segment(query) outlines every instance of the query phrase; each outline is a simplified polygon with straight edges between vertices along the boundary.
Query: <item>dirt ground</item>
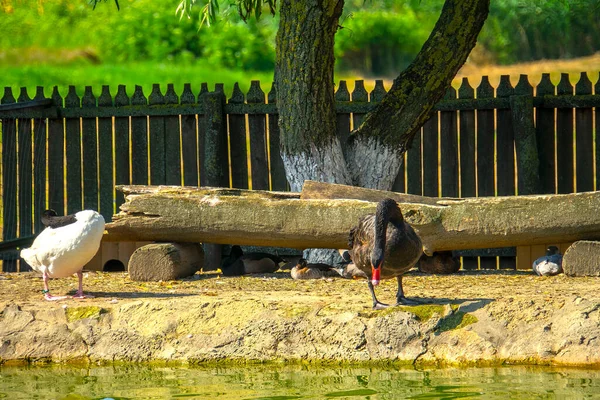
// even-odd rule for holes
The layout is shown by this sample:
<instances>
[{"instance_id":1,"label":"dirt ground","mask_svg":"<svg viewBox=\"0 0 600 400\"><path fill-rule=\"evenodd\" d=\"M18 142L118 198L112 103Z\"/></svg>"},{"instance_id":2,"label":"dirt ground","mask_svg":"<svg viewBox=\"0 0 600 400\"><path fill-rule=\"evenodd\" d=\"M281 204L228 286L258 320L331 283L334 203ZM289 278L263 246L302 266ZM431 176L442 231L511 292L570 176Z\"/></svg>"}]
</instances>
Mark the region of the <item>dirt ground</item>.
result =
<instances>
[{"instance_id":1,"label":"dirt ground","mask_svg":"<svg viewBox=\"0 0 600 400\"><path fill-rule=\"evenodd\" d=\"M217 272L203 272L182 280L162 282L136 282L129 279L128 274L123 272L85 272L84 277L84 291L96 297L83 300L67 299L61 302L72 303L76 302L99 304L122 302L128 299L179 299L183 301L198 301L198 297L210 296L214 299L288 299L298 296L298 301L343 301L351 309L370 309L371 301L365 280L352 280L336 278L302 281L292 280L287 269L275 273L238 277L223 277ZM600 278L575 278L562 275L551 277L539 277L528 271L464 271L451 275L428 275L412 270L403 278L406 297L420 299L430 303L486 298L496 300L502 299L529 300L555 303L582 297L590 299L600 298ZM49 303L42 296L42 281L40 273L28 272L24 273L0 273L0 304L12 303L38 306ZM77 277L50 280L50 288L53 295L74 294L77 287ZM383 281L375 291L381 302L393 302L396 289L396 280Z\"/></svg>"}]
</instances>

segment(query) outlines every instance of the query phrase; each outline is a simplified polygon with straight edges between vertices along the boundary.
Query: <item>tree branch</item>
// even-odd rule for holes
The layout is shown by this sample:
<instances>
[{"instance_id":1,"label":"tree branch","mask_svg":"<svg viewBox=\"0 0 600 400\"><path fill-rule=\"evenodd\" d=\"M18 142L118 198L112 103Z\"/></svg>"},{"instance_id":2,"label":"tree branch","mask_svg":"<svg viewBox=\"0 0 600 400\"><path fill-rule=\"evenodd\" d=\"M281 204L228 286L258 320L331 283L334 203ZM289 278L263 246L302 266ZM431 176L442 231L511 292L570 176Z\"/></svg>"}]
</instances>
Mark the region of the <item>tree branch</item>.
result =
<instances>
[{"instance_id":1,"label":"tree branch","mask_svg":"<svg viewBox=\"0 0 600 400\"><path fill-rule=\"evenodd\" d=\"M431 115L434 106L444 95L454 77L466 60L476 42L477 37L487 17L489 9L489 0L446 0L440 17L430 36L413 62L395 79L392 87L383 99L378 107L366 116L365 121L355 133L354 137L376 137L380 142L404 152L417 131Z\"/></svg>"}]
</instances>

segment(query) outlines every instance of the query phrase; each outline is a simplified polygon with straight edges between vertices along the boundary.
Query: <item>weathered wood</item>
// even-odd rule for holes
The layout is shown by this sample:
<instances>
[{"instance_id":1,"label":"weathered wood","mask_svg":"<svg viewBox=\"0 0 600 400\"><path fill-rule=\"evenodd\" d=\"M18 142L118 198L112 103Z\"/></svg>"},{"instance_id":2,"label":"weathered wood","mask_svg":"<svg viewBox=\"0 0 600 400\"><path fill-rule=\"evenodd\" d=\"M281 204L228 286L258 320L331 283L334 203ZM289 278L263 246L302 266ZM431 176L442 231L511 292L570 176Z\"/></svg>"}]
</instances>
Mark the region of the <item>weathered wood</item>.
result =
<instances>
[{"instance_id":1,"label":"weathered wood","mask_svg":"<svg viewBox=\"0 0 600 400\"><path fill-rule=\"evenodd\" d=\"M347 112L340 112L340 110L336 110L336 130L345 160L348 156L348 141L351 130L351 114ZM345 80L341 80L335 95L336 104L343 102L350 102L350 93Z\"/></svg>"},{"instance_id":2,"label":"weathered wood","mask_svg":"<svg viewBox=\"0 0 600 400\"><path fill-rule=\"evenodd\" d=\"M150 151L149 153L150 163L150 184L155 185L161 185L166 183L166 166L165 127L165 117L153 116L149 118L149 130L148 135ZM148 104L151 106L164 104L165 100L161 92L159 84L153 84L151 93L148 97Z\"/></svg>"},{"instance_id":3,"label":"weathered wood","mask_svg":"<svg viewBox=\"0 0 600 400\"><path fill-rule=\"evenodd\" d=\"M165 183L169 185L182 185L181 168L180 130L180 121L179 116L165 116L164 120L165 132ZM169 83L164 98L166 104L175 106L179 104L179 98L175 92L173 83Z\"/></svg>"},{"instance_id":4,"label":"weathered wood","mask_svg":"<svg viewBox=\"0 0 600 400\"><path fill-rule=\"evenodd\" d=\"M578 192L585 191L590 191L594 189L594 185L593 168L589 168L593 165L594 154L593 147L593 112L591 107L589 108L577 108L575 111L576 137L576 189ZM588 95L592 93L592 84L585 72L582 72L579 82L575 85L575 94Z\"/></svg>"},{"instance_id":5,"label":"weathered wood","mask_svg":"<svg viewBox=\"0 0 600 400\"><path fill-rule=\"evenodd\" d=\"M147 117L143 116L131 117L131 138L132 180L132 184L148 184L148 138ZM143 93L142 86L136 85L131 100L131 105L147 105L147 100Z\"/></svg>"},{"instance_id":6,"label":"weathered wood","mask_svg":"<svg viewBox=\"0 0 600 400\"><path fill-rule=\"evenodd\" d=\"M566 108L557 110L556 146L557 150L557 180L558 182L557 193L572 193L574 189L573 145L573 109ZM573 87L570 82L568 73L562 73L560 82L557 87L557 95L571 95L573 92Z\"/></svg>"},{"instance_id":7,"label":"weathered wood","mask_svg":"<svg viewBox=\"0 0 600 400\"><path fill-rule=\"evenodd\" d=\"M434 112L429 120L426 121L423 127L423 139L422 143L423 147L422 153L423 177L423 195L428 196L436 197L439 195L438 168L438 163L439 153L438 146L439 142L438 137L438 113Z\"/></svg>"},{"instance_id":8,"label":"weathered wood","mask_svg":"<svg viewBox=\"0 0 600 400\"><path fill-rule=\"evenodd\" d=\"M551 108L536 107L536 131L538 150L538 154L540 165L540 177L543 193L556 193L555 174L555 150L556 150L554 137L555 133L555 110ZM555 87L551 81L549 73L544 73L541 80L536 89L536 99L543 96L555 94Z\"/></svg>"},{"instance_id":9,"label":"weathered wood","mask_svg":"<svg viewBox=\"0 0 600 400\"><path fill-rule=\"evenodd\" d=\"M441 196L458 196L458 138L457 111L442 111L440 114L440 124L441 170ZM457 92L451 85L446 94L445 99L456 99Z\"/></svg>"},{"instance_id":10,"label":"weathered wood","mask_svg":"<svg viewBox=\"0 0 600 400\"><path fill-rule=\"evenodd\" d=\"M574 276L578 277L589 276L600 276L600 242L596 241L581 240L572 244L564 254L562 265L564 272L567 276Z\"/></svg>"},{"instance_id":11,"label":"weathered wood","mask_svg":"<svg viewBox=\"0 0 600 400\"><path fill-rule=\"evenodd\" d=\"M99 209L106 222L110 222L114 213L114 195L113 172L113 127L111 118L98 118L98 163ZM101 94L98 98L98 107L107 107L112 106L113 102L108 85L103 85Z\"/></svg>"},{"instance_id":12,"label":"weathered wood","mask_svg":"<svg viewBox=\"0 0 600 400\"><path fill-rule=\"evenodd\" d=\"M459 116L460 142L459 141L460 163L460 173L461 191L460 195L464 197L474 197L476 194L475 161L475 111L460 111ZM458 91L459 98L464 99L474 99L474 90L469 83L465 76Z\"/></svg>"},{"instance_id":13,"label":"weathered wood","mask_svg":"<svg viewBox=\"0 0 600 400\"><path fill-rule=\"evenodd\" d=\"M46 208L46 188L47 172L46 165L47 123L46 119L34 119L33 124L33 182L34 188L33 227L35 233L39 233L43 228L41 221L41 214ZM36 89L35 101L40 101L44 99L43 87L39 86Z\"/></svg>"},{"instance_id":14,"label":"weathered wood","mask_svg":"<svg viewBox=\"0 0 600 400\"><path fill-rule=\"evenodd\" d=\"M128 117L115 117L114 124L115 156L115 185L130 184L130 152L129 150L130 144L129 130L130 126ZM130 104L130 100L127 94L125 85L119 85L117 93L114 102L116 107L124 107ZM116 205L117 209L124 201L124 197L122 193L118 191L116 193Z\"/></svg>"},{"instance_id":15,"label":"weathered wood","mask_svg":"<svg viewBox=\"0 0 600 400\"><path fill-rule=\"evenodd\" d=\"M243 189L248 189L248 169L247 146L246 123L244 115L233 114L228 116L229 126L230 155L232 187ZM245 100L245 96L239 87L239 83L235 82L232 95L229 100L229 104L243 104Z\"/></svg>"},{"instance_id":16,"label":"weathered wood","mask_svg":"<svg viewBox=\"0 0 600 400\"><path fill-rule=\"evenodd\" d=\"M2 198L3 228L3 240L13 239L17 237L17 139L16 120L12 119L2 119L2 190L3 194ZM16 102L10 87L5 87L4 92L4 96L0 100L0 104L5 105L15 104ZM4 258L2 270L5 272L17 272L17 264L15 259L8 260Z\"/></svg>"},{"instance_id":17,"label":"weathered wood","mask_svg":"<svg viewBox=\"0 0 600 400\"><path fill-rule=\"evenodd\" d=\"M89 209L98 210L98 174L97 145L96 118L82 118L81 124L82 128L82 132L83 170L83 209ZM92 86L86 86L82 100L82 108L96 108L96 99L92 92Z\"/></svg>"},{"instance_id":18,"label":"weathered wood","mask_svg":"<svg viewBox=\"0 0 600 400\"><path fill-rule=\"evenodd\" d=\"M497 195L515 195L514 138L514 133L511 112L510 110L503 109L497 111L497 128L496 137L497 159L496 163L497 169ZM515 92L511 84L509 75L502 75L500 83L497 89L497 97L508 98Z\"/></svg>"},{"instance_id":19,"label":"weathered wood","mask_svg":"<svg viewBox=\"0 0 600 400\"><path fill-rule=\"evenodd\" d=\"M269 190L269 179L268 162L266 142L266 116L262 115L253 115L248 117L248 124L250 139L250 151L251 167L252 189ZM247 103L265 104L265 97L264 93L260 87L259 81L253 80L247 96Z\"/></svg>"},{"instance_id":20,"label":"weathered wood","mask_svg":"<svg viewBox=\"0 0 600 400\"><path fill-rule=\"evenodd\" d=\"M353 199L317 200L298 199L280 192L270 193L231 189L206 189L171 187L120 187L127 195L127 201L108 226L107 240L120 241L152 240L157 241L191 241L299 248L345 248L348 231L364 215L374 212L378 203ZM406 219L417 231L421 237L426 251L452 250L542 244L561 241L600 239L600 191L565 195L543 195L457 199L438 199L436 205L413 203L399 203Z\"/></svg>"},{"instance_id":21,"label":"weathered wood","mask_svg":"<svg viewBox=\"0 0 600 400\"><path fill-rule=\"evenodd\" d=\"M364 84L364 80L355 80L355 84L354 89L352 93L352 102L356 104L366 103L369 101L368 94L365 88ZM359 128L363 121L366 113L362 112L354 112L352 116L353 130L355 130Z\"/></svg>"},{"instance_id":22,"label":"weathered wood","mask_svg":"<svg viewBox=\"0 0 600 400\"><path fill-rule=\"evenodd\" d=\"M54 118L48 120L48 187L49 207L57 211L61 216L65 212L64 207L64 144L64 126L62 118ZM58 91L58 87L54 86L52 94L53 105L62 107L63 100ZM7 161L3 160L3 165L4 163Z\"/></svg>"},{"instance_id":23,"label":"weathered wood","mask_svg":"<svg viewBox=\"0 0 600 400\"><path fill-rule=\"evenodd\" d=\"M132 254L128 264L128 270L130 279L137 281L164 281L175 280L194 275L196 271L202 270L204 264L202 247L196 243L155 243L143 246L139 248Z\"/></svg>"},{"instance_id":24,"label":"weathered wood","mask_svg":"<svg viewBox=\"0 0 600 400\"><path fill-rule=\"evenodd\" d=\"M289 186L287 180L280 149L280 133L278 119L278 115L272 115L268 115L269 139L269 154L270 160L269 164L270 168L271 184L271 190L280 191L287 190ZM276 102L276 86L273 82L272 88L267 97L270 104Z\"/></svg>"},{"instance_id":25,"label":"weathered wood","mask_svg":"<svg viewBox=\"0 0 600 400\"><path fill-rule=\"evenodd\" d=\"M421 160L422 136L421 132L417 132L412 139L409 150L405 153L406 163L406 181L407 193L418 195L422 195L422 171Z\"/></svg>"},{"instance_id":26,"label":"weathered wood","mask_svg":"<svg viewBox=\"0 0 600 400\"><path fill-rule=\"evenodd\" d=\"M183 169L183 179L184 185L199 185L198 147L197 128L197 122L196 115L182 115L181 120L181 137ZM180 100L182 106L196 103L196 97L192 92L190 84L185 84Z\"/></svg>"},{"instance_id":27,"label":"weathered wood","mask_svg":"<svg viewBox=\"0 0 600 400\"><path fill-rule=\"evenodd\" d=\"M493 196L495 193L494 170L494 136L495 132L494 115L494 110L477 110L477 127L476 131L477 137L477 159L476 163L477 173L477 196ZM494 98L494 90L489 81L488 76L483 76L480 84L477 90L477 98Z\"/></svg>"},{"instance_id":28,"label":"weathered wood","mask_svg":"<svg viewBox=\"0 0 600 400\"><path fill-rule=\"evenodd\" d=\"M539 168L538 149L536 139L533 117L533 106L532 97L528 95L520 95L510 97L511 104L513 125L515 132L515 145L517 164L517 168L519 172L518 185L518 193L521 195L540 193L541 189L541 184L539 174Z\"/></svg>"}]
</instances>

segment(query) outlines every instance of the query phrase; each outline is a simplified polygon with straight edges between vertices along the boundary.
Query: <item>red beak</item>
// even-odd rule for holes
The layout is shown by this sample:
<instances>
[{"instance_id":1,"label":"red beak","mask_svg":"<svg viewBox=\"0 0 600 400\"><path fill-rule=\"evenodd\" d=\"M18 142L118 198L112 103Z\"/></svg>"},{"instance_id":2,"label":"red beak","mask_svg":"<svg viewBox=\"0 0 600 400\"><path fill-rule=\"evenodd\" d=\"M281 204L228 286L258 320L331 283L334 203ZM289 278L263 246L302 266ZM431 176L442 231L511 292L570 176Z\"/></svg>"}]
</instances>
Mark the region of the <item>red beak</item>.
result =
<instances>
[{"instance_id":1,"label":"red beak","mask_svg":"<svg viewBox=\"0 0 600 400\"><path fill-rule=\"evenodd\" d=\"M377 268L373 266L372 267L372 275L371 282L373 286L377 286L380 282L380 271L381 269L379 267Z\"/></svg>"}]
</instances>

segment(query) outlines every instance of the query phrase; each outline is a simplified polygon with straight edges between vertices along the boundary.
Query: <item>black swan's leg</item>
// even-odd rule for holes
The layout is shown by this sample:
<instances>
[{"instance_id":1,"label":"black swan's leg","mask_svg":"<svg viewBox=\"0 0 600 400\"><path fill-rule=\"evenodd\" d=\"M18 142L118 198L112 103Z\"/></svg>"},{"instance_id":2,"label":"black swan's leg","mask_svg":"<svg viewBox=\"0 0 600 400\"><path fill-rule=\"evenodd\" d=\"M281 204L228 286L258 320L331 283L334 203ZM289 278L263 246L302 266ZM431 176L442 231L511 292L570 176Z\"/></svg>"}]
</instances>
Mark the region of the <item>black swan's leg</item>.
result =
<instances>
[{"instance_id":1,"label":"black swan's leg","mask_svg":"<svg viewBox=\"0 0 600 400\"><path fill-rule=\"evenodd\" d=\"M373 309L377 310L378 309L383 309L389 307L389 305L387 304L382 303L377 300L374 290L374 287L370 280L368 280L368 285L373 301Z\"/></svg>"},{"instance_id":2,"label":"black swan's leg","mask_svg":"<svg viewBox=\"0 0 600 400\"><path fill-rule=\"evenodd\" d=\"M421 304L421 302L414 300L410 300L405 297L403 289L402 280L402 275L398 275L400 276L397 276L398 288L396 299L397 300L396 305L414 305Z\"/></svg>"}]
</instances>

